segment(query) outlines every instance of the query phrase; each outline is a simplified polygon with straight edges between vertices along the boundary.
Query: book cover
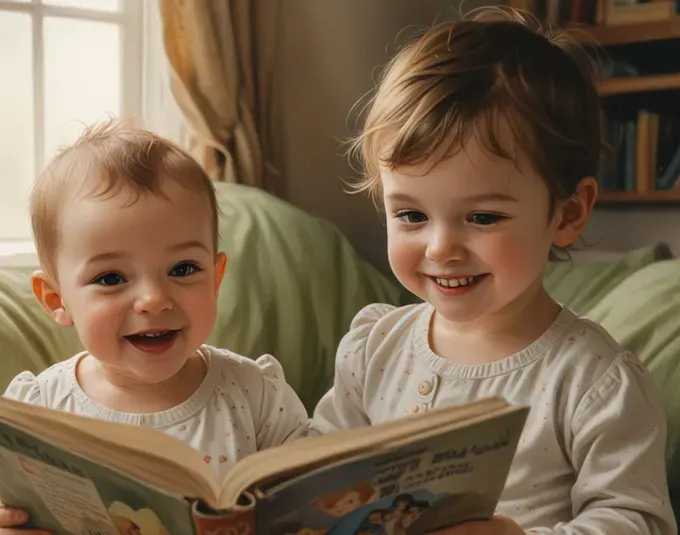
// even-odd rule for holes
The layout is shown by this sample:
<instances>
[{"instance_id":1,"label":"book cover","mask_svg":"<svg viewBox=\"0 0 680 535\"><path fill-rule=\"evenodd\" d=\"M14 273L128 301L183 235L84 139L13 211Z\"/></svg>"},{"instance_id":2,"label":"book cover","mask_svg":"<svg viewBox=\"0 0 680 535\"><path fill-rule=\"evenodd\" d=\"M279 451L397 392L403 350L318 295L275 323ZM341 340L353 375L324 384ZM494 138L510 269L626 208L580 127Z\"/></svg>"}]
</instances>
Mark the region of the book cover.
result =
<instances>
[{"instance_id":1,"label":"book cover","mask_svg":"<svg viewBox=\"0 0 680 535\"><path fill-rule=\"evenodd\" d=\"M77 417L40 408L24 408L0 398L0 501L29 511L33 526L61 535L341 535L374 533L417 535L468 520L487 519L493 514L504 485L528 411L526 407L512 407L501 400L489 400L405 418L399 421L299 440L253 454L236 464L223 482L211 481L199 454L172 437L145 429ZM33 424L18 421L25 416ZM23 428L32 425L32 433Z\"/></svg>"},{"instance_id":2,"label":"book cover","mask_svg":"<svg viewBox=\"0 0 680 535\"><path fill-rule=\"evenodd\" d=\"M256 508L256 522L259 532L275 535L324 535L425 533L470 520L483 520L491 517L501 494L522 428L525 414L519 413L493 425L487 421L441 435L424 438L390 452L328 467L262 489L263 495Z\"/></svg>"},{"instance_id":3,"label":"book cover","mask_svg":"<svg viewBox=\"0 0 680 535\"><path fill-rule=\"evenodd\" d=\"M194 533L190 505L181 495L172 495L144 484L132 477L64 450L36 437L3 424L0 429L0 497L5 504L30 510L33 525L50 531L56 535L165 535Z\"/></svg>"}]
</instances>

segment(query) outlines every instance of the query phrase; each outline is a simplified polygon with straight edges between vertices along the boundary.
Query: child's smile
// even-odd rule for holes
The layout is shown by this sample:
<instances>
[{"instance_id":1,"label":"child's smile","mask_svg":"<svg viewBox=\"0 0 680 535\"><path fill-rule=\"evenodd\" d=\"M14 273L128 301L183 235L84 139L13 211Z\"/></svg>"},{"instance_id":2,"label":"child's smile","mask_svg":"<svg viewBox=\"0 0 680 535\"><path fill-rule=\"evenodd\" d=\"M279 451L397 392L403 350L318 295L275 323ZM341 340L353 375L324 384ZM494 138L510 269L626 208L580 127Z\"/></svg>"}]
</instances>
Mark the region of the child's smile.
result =
<instances>
[{"instance_id":1,"label":"child's smile","mask_svg":"<svg viewBox=\"0 0 680 535\"><path fill-rule=\"evenodd\" d=\"M437 290L446 295L461 295L472 291L485 280L488 274L481 274L477 275L451 275L429 276L435 282Z\"/></svg>"}]
</instances>

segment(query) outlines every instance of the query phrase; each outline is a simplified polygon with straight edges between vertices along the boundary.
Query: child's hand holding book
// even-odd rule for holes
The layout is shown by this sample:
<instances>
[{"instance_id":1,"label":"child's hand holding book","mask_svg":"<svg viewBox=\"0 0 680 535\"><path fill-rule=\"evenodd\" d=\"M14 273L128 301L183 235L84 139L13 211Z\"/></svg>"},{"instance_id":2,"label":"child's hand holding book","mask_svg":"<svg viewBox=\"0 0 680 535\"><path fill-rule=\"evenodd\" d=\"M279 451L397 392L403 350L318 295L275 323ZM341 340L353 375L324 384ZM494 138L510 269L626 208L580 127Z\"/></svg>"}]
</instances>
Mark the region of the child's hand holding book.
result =
<instances>
[{"instance_id":1,"label":"child's hand holding book","mask_svg":"<svg viewBox=\"0 0 680 535\"><path fill-rule=\"evenodd\" d=\"M526 533L516 522L509 518L501 515L495 515L490 521L471 522L467 522L454 527L445 529L430 535L533 535L530 533Z\"/></svg>"},{"instance_id":2,"label":"child's hand holding book","mask_svg":"<svg viewBox=\"0 0 680 535\"><path fill-rule=\"evenodd\" d=\"M49 535L49 532L37 529L35 530L25 530L20 527L27 522L29 518L26 512L18 509L6 507L0 502L0 535Z\"/></svg>"}]
</instances>

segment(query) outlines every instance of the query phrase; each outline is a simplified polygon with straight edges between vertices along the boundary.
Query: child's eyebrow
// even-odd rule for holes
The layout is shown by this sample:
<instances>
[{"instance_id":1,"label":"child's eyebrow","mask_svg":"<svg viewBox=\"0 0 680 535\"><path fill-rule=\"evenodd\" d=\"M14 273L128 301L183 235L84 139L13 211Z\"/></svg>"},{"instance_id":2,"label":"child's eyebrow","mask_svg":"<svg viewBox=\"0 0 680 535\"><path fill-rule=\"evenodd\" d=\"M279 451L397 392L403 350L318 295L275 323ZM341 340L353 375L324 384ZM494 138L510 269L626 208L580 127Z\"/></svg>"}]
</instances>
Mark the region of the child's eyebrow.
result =
<instances>
[{"instance_id":1,"label":"child's eyebrow","mask_svg":"<svg viewBox=\"0 0 680 535\"><path fill-rule=\"evenodd\" d=\"M386 195L386 199L394 202L398 202L413 203L417 202L416 199L408 195L401 193L392 193Z\"/></svg>"},{"instance_id":2,"label":"child's eyebrow","mask_svg":"<svg viewBox=\"0 0 680 535\"><path fill-rule=\"evenodd\" d=\"M478 202L489 201L500 201L515 202L519 202L516 198L510 195L501 193L485 193L487 194L482 194L470 196L465 199Z\"/></svg>"}]
</instances>

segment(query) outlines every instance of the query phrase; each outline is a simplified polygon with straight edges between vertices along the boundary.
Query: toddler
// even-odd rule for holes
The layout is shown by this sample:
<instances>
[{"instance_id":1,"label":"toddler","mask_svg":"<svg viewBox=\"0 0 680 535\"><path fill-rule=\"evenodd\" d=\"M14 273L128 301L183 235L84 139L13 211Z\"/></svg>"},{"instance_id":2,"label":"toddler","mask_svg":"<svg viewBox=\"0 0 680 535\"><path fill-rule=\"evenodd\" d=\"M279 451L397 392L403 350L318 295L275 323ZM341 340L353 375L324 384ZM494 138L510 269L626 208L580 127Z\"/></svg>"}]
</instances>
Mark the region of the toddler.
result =
<instances>
[{"instance_id":1,"label":"toddler","mask_svg":"<svg viewBox=\"0 0 680 535\"><path fill-rule=\"evenodd\" d=\"M622 350L603 329L552 300L541 283L546 263L576 241L585 227L597 195L597 175L602 130L598 97L588 56L559 33L546 30L527 14L503 8L487 8L460 22L442 22L405 47L387 67L368 110L364 128L357 141L365 168L365 179L356 187L381 199L386 212L389 260L394 273L404 286L425 302L410 306L371 305L359 312L338 348L334 386L318 404L310 428L319 433L379 423L441 407L496 395L532 408L495 517L491 521L464 525L446 531L454 534L669 535L677 532L669 500L665 469L666 422L659 396L646 370L634 356Z\"/></svg>"},{"instance_id":2,"label":"toddler","mask_svg":"<svg viewBox=\"0 0 680 535\"><path fill-rule=\"evenodd\" d=\"M253 361L230 352L204 345L216 320L218 292L228 259L218 248L218 209L213 185L201 168L185 151L149 132L111 123L89 128L76 143L59 154L36 181L31 200L32 225L41 268L32 281L34 293L49 315L62 327L75 326L85 351L36 375L25 371L14 379L5 392L6 397L67 412L127 424L154 427L196 448L220 478L240 459L256 451L289 441L306 434L309 419L301 402L285 380L281 365L268 354ZM22 512L2 508L0 512L0 527L21 523Z\"/></svg>"}]
</instances>

